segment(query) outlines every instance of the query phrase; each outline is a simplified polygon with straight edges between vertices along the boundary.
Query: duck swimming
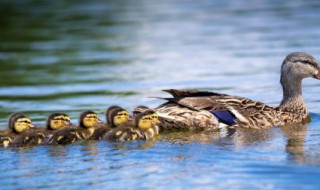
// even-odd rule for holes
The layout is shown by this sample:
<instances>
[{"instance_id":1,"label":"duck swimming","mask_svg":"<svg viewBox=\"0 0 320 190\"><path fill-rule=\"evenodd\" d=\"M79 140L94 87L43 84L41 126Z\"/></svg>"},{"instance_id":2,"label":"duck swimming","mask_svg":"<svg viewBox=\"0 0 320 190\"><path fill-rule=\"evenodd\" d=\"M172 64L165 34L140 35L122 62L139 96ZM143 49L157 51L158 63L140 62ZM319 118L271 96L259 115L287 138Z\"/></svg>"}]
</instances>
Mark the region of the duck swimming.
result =
<instances>
[{"instance_id":1,"label":"duck swimming","mask_svg":"<svg viewBox=\"0 0 320 190\"><path fill-rule=\"evenodd\" d=\"M52 145L63 144L67 144L72 143L78 140L85 140L90 138L94 131L94 127L98 124L101 124L102 122L98 117L98 115L94 112L90 110L81 113L79 119L79 126L77 127L67 127L52 133L52 136L48 139L48 144Z\"/></svg>"},{"instance_id":2,"label":"duck swimming","mask_svg":"<svg viewBox=\"0 0 320 190\"><path fill-rule=\"evenodd\" d=\"M174 89L164 90L172 95L172 98L160 98L168 101L155 109L161 120L160 127L166 129L214 129L225 125L235 127L262 129L280 125L296 123L301 122L308 117L308 112L302 96L302 80L305 78L311 78L320 79L320 69L317 60L312 56L302 52L295 52L289 54L284 60L281 67L281 77L280 81L283 89L283 97L279 107L272 107L260 102L241 97L205 91L189 90L183 91Z\"/></svg>"},{"instance_id":3,"label":"duck swimming","mask_svg":"<svg viewBox=\"0 0 320 190\"><path fill-rule=\"evenodd\" d=\"M14 139L14 140L11 144L11 146L18 147L33 146L38 145L45 144L53 131L56 131L62 129L62 128L70 126L70 118L68 115L61 113L53 113L49 115L49 116L46 123L46 128L37 127L33 127L29 129Z\"/></svg>"},{"instance_id":4,"label":"duck swimming","mask_svg":"<svg viewBox=\"0 0 320 190\"><path fill-rule=\"evenodd\" d=\"M155 111L153 110L147 110L142 113L137 114L133 121L132 122L128 122L114 129L109 131L103 138L104 140L119 141L124 141L143 140L147 140L159 134L159 128L157 125L159 122L158 117Z\"/></svg>"},{"instance_id":5,"label":"duck swimming","mask_svg":"<svg viewBox=\"0 0 320 190\"><path fill-rule=\"evenodd\" d=\"M25 114L21 113L15 113L11 115L10 114L8 121L8 129L4 130L0 132L0 147L17 146L17 144L21 141L19 140L23 140L31 134L26 132L28 132L30 128L34 127L32 124L31 120Z\"/></svg>"},{"instance_id":6,"label":"duck swimming","mask_svg":"<svg viewBox=\"0 0 320 190\"><path fill-rule=\"evenodd\" d=\"M110 129L115 128L119 126L124 124L129 121L129 113L124 109L118 106L112 106L107 109L106 114L107 124L105 125L100 125L96 126L94 132L90 138L88 139L93 140L100 140Z\"/></svg>"}]
</instances>

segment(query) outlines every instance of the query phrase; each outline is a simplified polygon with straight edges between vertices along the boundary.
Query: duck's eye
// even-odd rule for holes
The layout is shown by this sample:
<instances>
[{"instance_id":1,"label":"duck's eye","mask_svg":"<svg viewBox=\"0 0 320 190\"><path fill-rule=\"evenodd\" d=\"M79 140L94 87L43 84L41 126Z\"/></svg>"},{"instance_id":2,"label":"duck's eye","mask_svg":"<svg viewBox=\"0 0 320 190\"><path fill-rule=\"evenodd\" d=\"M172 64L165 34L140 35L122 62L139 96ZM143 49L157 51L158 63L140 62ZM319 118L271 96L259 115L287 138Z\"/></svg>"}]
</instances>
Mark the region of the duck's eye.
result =
<instances>
[{"instance_id":1,"label":"duck's eye","mask_svg":"<svg viewBox=\"0 0 320 190\"><path fill-rule=\"evenodd\" d=\"M95 119L99 118L96 116L87 116L87 118Z\"/></svg>"},{"instance_id":2,"label":"duck's eye","mask_svg":"<svg viewBox=\"0 0 320 190\"><path fill-rule=\"evenodd\" d=\"M307 60L303 60L299 62L306 64L312 64Z\"/></svg>"}]
</instances>

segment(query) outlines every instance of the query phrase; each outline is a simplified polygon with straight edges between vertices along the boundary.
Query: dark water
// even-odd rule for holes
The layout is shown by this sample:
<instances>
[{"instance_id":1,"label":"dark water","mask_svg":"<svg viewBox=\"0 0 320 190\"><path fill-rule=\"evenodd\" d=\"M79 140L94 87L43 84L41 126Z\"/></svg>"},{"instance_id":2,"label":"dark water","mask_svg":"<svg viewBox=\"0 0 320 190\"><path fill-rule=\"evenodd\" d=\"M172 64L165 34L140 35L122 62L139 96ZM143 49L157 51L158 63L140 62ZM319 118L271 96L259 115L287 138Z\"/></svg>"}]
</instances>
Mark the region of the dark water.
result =
<instances>
[{"instance_id":1,"label":"dark water","mask_svg":"<svg viewBox=\"0 0 320 190\"><path fill-rule=\"evenodd\" d=\"M75 124L80 111L93 108L103 119L105 108L116 103L130 110L137 105L157 106L163 102L147 97L165 95L160 89L174 88L211 90L246 97L273 105L278 105L282 95L279 79L280 65L287 54L294 51L304 51L320 59L320 4L319 0L299 1L247 1L243 0L225 1L174 1L170 0L156 1L49 1L21 1L1 0L0 6L0 128L6 128L7 115L18 110L27 113L37 125L44 125L44 121L49 112L60 111L68 113ZM320 82L313 79L305 79L303 86L304 97L312 118L311 123L294 126L276 127L263 131L250 131L246 130L211 132L176 132L165 134L151 142L116 143L102 142L81 142L66 146L45 146L26 149L0 149L0 179L1 189L36 189L40 188L61 189L86 189L90 188L113 189L218 189L222 188L235 189L319 189L320 165L320 100L319 96Z\"/></svg>"}]
</instances>

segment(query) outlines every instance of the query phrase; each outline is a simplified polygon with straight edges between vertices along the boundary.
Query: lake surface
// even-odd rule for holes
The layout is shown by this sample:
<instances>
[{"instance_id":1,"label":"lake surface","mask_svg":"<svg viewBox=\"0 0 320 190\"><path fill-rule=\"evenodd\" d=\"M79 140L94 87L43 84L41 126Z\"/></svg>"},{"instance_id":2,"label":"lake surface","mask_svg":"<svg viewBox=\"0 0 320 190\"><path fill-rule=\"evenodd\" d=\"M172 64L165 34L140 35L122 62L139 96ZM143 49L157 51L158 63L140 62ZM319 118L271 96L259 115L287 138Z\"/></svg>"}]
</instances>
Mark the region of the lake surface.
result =
<instances>
[{"instance_id":1,"label":"lake surface","mask_svg":"<svg viewBox=\"0 0 320 190\"><path fill-rule=\"evenodd\" d=\"M319 0L299 1L252 0L214 1L169 0L113 1L94 0L90 1L22 1L1 0L0 5L0 129L6 128L7 118L10 113L20 111L29 115L36 125L43 126L49 113L59 111L68 113L76 124L80 112L87 109L95 110L104 121L105 108L117 104L131 111L134 106L141 105L155 107L164 102L148 96L167 96L161 89L175 88L209 90L251 98L274 106L278 105L282 97L279 75L281 63L289 52L304 51L320 59L320 4ZM78 142L67 146L42 146L24 149L12 148L0 149L0 179L1 189L145 189L294 189L320 189L320 183L320 81L306 79L303 83L304 98L311 114L311 122L294 126L276 127L261 131L244 130L212 132L169 132L150 142L113 143L101 141Z\"/></svg>"}]
</instances>

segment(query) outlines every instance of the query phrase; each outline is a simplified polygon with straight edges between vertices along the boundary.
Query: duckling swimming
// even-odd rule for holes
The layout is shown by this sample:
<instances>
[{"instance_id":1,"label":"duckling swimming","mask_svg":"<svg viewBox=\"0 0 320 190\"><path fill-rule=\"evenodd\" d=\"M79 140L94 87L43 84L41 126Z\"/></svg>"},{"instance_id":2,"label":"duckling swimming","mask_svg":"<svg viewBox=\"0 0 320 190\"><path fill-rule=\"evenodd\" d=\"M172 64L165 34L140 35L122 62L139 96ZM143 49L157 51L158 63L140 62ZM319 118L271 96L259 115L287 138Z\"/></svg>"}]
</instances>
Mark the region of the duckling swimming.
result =
<instances>
[{"instance_id":1,"label":"duckling swimming","mask_svg":"<svg viewBox=\"0 0 320 190\"><path fill-rule=\"evenodd\" d=\"M36 127L34 127L30 129L26 132L17 137L12 143L11 147L12 146L18 147L33 146L42 144L48 141L48 139L52 133L53 131L62 129L62 128L70 126L70 118L68 115L61 113L52 113L48 118L46 124L46 128Z\"/></svg>"},{"instance_id":2,"label":"duckling swimming","mask_svg":"<svg viewBox=\"0 0 320 190\"><path fill-rule=\"evenodd\" d=\"M123 124L129 121L129 113L124 109L118 106L112 106L107 109L106 114L107 124L105 125L100 125L95 127L95 130L93 134L90 138L90 140L99 140L112 128L114 128Z\"/></svg>"},{"instance_id":3,"label":"duckling swimming","mask_svg":"<svg viewBox=\"0 0 320 190\"><path fill-rule=\"evenodd\" d=\"M104 140L121 141L143 140L147 140L159 134L159 127L156 125L161 122L159 122L157 114L152 110L147 110L142 113L136 115L136 116L132 122L128 122L108 132L103 138Z\"/></svg>"},{"instance_id":4,"label":"duckling swimming","mask_svg":"<svg viewBox=\"0 0 320 190\"><path fill-rule=\"evenodd\" d=\"M8 129L4 130L0 132L0 147L17 146L15 145L19 144L20 138L18 140L17 138L23 135L26 137L28 136L28 129L33 127L31 120L25 114L21 113L14 113L9 117L8 124Z\"/></svg>"},{"instance_id":5,"label":"duckling swimming","mask_svg":"<svg viewBox=\"0 0 320 190\"><path fill-rule=\"evenodd\" d=\"M81 113L79 119L79 127L70 127L64 128L55 132L54 131L52 135L49 139L48 144L54 145L61 144L65 144L72 143L78 140L84 140L89 139L94 132L94 128L97 124L101 124L102 122L98 117L98 115L94 112L90 110Z\"/></svg>"}]
</instances>

